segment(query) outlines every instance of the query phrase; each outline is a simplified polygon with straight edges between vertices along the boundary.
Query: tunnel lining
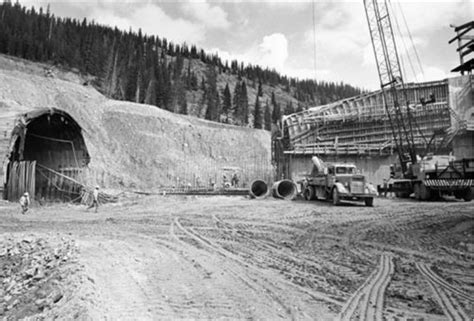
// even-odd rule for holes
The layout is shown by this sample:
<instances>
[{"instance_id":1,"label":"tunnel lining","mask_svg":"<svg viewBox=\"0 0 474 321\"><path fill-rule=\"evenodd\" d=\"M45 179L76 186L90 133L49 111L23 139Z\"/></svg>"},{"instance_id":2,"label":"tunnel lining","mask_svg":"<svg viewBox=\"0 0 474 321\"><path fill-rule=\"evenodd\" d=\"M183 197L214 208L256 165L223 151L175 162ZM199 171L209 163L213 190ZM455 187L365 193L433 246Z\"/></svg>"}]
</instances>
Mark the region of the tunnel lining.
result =
<instances>
[{"instance_id":1,"label":"tunnel lining","mask_svg":"<svg viewBox=\"0 0 474 321\"><path fill-rule=\"evenodd\" d=\"M90 158L82 133L82 129L76 121L68 114L61 110L53 108L46 108L33 111L22 115L18 118L12 133L9 155L7 155L10 171L7 171L7 185L12 184L19 187L9 189L8 199L13 200L22 194L23 190L29 190L33 197L37 199L56 200L70 200L80 195L81 184L77 182L82 180L84 168L88 166ZM30 172L32 163L34 163L34 169ZM26 176L27 183L22 182ZM12 182L19 179L21 182ZM29 185L32 181L34 186ZM20 173L24 169L25 173Z\"/></svg>"}]
</instances>

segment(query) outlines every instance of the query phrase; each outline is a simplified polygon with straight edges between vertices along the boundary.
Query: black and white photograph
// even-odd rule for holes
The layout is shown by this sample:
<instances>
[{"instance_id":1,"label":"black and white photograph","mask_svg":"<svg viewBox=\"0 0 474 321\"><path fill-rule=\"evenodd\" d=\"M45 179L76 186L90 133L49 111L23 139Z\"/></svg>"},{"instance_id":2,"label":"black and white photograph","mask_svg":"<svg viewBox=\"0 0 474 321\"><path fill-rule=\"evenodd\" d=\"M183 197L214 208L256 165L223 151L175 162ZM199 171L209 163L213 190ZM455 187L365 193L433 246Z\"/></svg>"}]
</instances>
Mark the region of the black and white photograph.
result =
<instances>
[{"instance_id":1,"label":"black and white photograph","mask_svg":"<svg viewBox=\"0 0 474 321\"><path fill-rule=\"evenodd\" d=\"M474 321L474 21L474 0L85 0L0 0L0 320L223 320Z\"/></svg>"}]
</instances>

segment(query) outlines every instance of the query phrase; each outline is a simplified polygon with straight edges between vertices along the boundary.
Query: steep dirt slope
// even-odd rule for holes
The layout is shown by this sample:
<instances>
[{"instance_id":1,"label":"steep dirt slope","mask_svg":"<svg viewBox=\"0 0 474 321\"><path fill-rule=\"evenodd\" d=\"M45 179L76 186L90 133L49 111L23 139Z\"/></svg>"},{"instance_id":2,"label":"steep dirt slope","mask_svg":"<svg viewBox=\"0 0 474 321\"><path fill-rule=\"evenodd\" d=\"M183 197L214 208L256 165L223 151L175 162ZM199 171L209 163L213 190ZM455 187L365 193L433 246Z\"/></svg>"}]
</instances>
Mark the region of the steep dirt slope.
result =
<instances>
[{"instance_id":1,"label":"steep dirt slope","mask_svg":"<svg viewBox=\"0 0 474 321\"><path fill-rule=\"evenodd\" d=\"M155 107L120 101L109 100L90 86L86 85L81 77L73 73L54 69L50 72L46 66L0 55L0 154L5 156L7 142L17 114L38 108L52 107L64 110L72 116L83 129L83 134L91 159L90 170L85 180L90 184L98 183L111 187L123 187L147 189L188 183L198 178L204 183L212 178L215 182L224 167L235 167L246 168L247 181L270 170L270 134L266 131L249 129L209 122L204 120L174 114Z\"/></svg>"}]
</instances>

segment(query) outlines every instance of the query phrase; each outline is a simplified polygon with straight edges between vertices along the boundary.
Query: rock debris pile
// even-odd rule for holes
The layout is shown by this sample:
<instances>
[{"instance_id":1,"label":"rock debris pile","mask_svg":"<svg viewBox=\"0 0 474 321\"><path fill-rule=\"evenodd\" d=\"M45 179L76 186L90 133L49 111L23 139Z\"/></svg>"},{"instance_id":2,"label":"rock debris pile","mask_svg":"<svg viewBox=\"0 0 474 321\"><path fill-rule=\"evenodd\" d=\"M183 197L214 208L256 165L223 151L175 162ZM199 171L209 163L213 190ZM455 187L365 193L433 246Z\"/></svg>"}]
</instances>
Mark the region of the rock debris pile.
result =
<instances>
[{"instance_id":1,"label":"rock debris pile","mask_svg":"<svg viewBox=\"0 0 474 321\"><path fill-rule=\"evenodd\" d=\"M71 291L67 284L78 269L77 258L77 248L73 241L62 238L53 242L42 238L28 237L7 238L0 241L0 274L1 278L0 289L0 317L6 319L19 319L31 316L51 310L65 301L66 292Z\"/></svg>"}]
</instances>

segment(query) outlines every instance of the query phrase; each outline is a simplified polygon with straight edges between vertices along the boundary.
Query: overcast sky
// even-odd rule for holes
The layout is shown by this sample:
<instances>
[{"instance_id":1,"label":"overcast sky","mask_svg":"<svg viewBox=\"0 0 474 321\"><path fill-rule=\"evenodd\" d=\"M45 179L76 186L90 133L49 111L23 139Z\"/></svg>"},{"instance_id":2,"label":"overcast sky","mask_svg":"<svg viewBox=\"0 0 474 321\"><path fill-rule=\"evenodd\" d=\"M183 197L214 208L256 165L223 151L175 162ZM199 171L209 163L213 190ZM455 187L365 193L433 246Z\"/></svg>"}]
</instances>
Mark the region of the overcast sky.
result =
<instances>
[{"instance_id":1,"label":"overcast sky","mask_svg":"<svg viewBox=\"0 0 474 321\"><path fill-rule=\"evenodd\" d=\"M222 59L233 59L276 69L280 73L303 79L340 81L369 89L379 89L377 72L362 0L332 1L327 0L303 1L204 1L84 0L78 1L50 0L50 9L56 16L93 19L98 23L118 27L125 30L141 28L143 33L156 35L177 43L193 44L211 53L217 52ZM404 1L389 2L399 27L394 22L394 31L402 36L398 40L398 45L405 67L404 81L424 81L442 79L455 75L449 71L460 63L455 44L447 44L455 34L450 24L459 25L472 20L474 15L474 0L454 1ZM24 6L46 6L48 2L41 0L20 1ZM412 46L413 41L421 63L419 64ZM314 60L316 50L316 70ZM406 25L411 34L410 38Z\"/></svg>"}]
</instances>

